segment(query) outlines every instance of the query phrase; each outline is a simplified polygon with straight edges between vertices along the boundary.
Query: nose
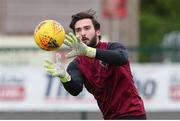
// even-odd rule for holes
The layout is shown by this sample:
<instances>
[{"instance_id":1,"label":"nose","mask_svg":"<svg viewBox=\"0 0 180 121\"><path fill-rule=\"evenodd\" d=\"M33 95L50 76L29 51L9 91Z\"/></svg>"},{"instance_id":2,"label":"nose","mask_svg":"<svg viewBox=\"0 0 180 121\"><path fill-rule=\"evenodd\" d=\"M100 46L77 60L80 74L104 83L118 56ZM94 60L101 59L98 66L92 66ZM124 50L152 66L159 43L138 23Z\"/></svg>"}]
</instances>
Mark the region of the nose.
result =
<instances>
[{"instance_id":1,"label":"nose","mask_svg":"<svg viewBox=\"0 0 180 121\"><path fill-rule=\"evenodd\" d=\"M84 30L81 31L81 36L86 36L86 31Z\"/></svg>"}]
</instances>

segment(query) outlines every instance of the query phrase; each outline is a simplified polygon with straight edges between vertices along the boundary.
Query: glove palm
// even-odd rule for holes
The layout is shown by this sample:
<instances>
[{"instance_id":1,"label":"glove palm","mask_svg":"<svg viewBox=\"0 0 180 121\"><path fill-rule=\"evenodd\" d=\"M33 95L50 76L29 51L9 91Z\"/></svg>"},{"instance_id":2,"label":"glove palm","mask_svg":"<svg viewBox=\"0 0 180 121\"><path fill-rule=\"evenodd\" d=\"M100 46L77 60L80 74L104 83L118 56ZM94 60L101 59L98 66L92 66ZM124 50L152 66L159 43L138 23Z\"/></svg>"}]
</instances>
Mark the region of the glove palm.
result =
<instances>
[{"instance_id":1,"label":"glove palm","mask_svg":"<svg viewBox=\"0 0 180 121\"><path fill-rule=\"evenodd\" d=\"M71 79L70 75L67 73L65 69L62 65L60 61L60 55L56 55L56 62L54 63L47 60L44 62L44 66L47 72L49 72L52 76L59 77L62 83L63 82L64 83L70 81Z\"/></svg>"},{"instance_id":2,"label":"glove palm","mask_svg":"<svg viewBox=\"0 0 180 121\"><path fill-rule=\"evenodd\" d=\"M71 49L72 47L72 51L67 54L67 58L71 58L76 56L79 55L84 55L92 58L95 57L96 53L96 49L91 47L89 47L78 39L73 33L68 33L70 34L66 35L66 39L64 43L64 44L70 47Z\"/></svg>"}]
</instances>

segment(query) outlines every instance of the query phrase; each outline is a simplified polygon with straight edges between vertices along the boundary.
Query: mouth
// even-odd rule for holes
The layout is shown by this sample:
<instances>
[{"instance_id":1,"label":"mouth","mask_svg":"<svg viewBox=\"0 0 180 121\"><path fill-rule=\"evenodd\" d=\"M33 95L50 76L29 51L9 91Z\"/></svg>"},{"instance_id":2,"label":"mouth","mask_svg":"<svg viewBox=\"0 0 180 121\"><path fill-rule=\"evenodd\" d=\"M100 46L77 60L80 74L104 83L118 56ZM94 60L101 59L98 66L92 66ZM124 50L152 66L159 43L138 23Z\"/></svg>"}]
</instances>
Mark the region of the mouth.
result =
<instances>
[{"instance_id":1,"label":"mouth","mask_svg":"<svg viewBox=\"0 0 180 121\"><path fill-rule=\"evenodd\" d=\"M83 39L82 37L82 41L83 43L87 43L89 40L89 39L84 37Z\"/></svg>"}]
</instances>

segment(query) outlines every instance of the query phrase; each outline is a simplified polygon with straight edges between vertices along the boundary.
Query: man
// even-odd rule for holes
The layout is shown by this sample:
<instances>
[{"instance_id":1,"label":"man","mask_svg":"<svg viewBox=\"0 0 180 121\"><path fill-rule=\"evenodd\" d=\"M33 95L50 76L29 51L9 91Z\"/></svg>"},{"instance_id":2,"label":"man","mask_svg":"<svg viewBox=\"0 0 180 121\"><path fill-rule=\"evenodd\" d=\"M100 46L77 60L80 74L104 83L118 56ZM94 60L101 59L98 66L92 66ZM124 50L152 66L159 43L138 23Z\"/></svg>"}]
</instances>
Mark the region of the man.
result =
<instances>
[{"instance_id":1,"label":"man","mask_svg":"<svg viewBox=\"0 0 180 121\"><path fill-rule=\"evenodd\" d=\"M68 66L66 71L59 62L58 58L55 64L46 60L45 67L49 73L55 76L59 77L64 87L71 95L75 96L79 94L82 90L84 85L91 94L93 94L103 115L104 119L146 119L146 115L143 102L137 91L134 84L133 79L130 68L127 51L123 45L119 43L107 43L101 41L101 36L100 25L94 17L94 13L89 12L81 12L76 14L72 16L72 20L70 26L74 33L70 33L66 35L66 39L64 43L73 50L67 54L67 58L76 57Z\"/></svg>"}]
</instances>

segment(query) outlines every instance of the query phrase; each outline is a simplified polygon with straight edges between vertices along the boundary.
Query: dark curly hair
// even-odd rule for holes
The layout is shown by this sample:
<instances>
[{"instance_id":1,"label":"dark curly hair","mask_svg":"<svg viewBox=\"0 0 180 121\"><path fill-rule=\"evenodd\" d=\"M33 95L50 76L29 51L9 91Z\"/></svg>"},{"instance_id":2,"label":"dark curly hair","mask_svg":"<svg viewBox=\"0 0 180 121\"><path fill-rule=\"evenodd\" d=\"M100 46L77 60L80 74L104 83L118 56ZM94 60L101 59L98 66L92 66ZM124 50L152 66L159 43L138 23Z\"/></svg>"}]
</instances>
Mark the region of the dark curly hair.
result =
<instances>
[{"instance_id":1,"label":"dark curly hair","mask_svg":"<svg viewBox=\"0 0 180 121\"><path fill-rule=\"evenodd\" d=\"M80 12L74 15L72 15L72 19L70 25L69 26L73 31L74 32L75 32L75 28L74 27L76 22L82 19L88 18L91 19L94 26L95 30L100 30L100 23L96 20L94 16L96 13L96 12L90 9L90 10L82 12Z\"/></svg>"}]
</instances>

